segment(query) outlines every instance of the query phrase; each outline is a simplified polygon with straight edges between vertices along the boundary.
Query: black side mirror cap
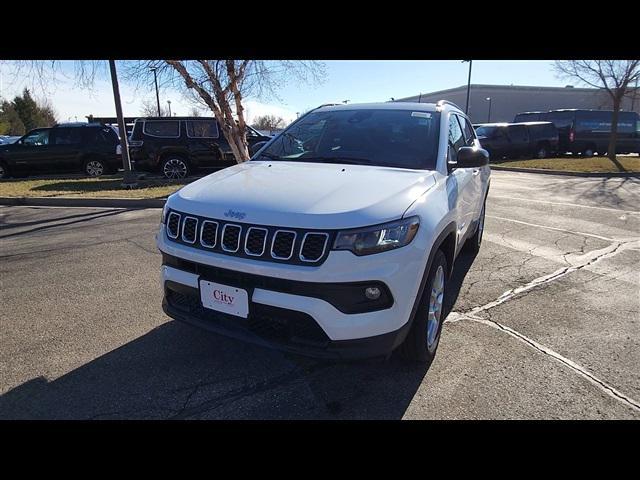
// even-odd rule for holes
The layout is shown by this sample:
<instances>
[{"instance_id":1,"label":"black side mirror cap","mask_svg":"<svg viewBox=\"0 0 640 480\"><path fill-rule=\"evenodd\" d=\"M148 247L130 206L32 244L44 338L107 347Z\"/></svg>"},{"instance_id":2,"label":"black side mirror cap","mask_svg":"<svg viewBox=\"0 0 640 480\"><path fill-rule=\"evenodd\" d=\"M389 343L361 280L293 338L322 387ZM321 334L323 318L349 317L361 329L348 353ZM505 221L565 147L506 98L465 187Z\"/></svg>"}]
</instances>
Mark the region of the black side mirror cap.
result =
<instances>
[{"instance_id":1,"label":"black side mirror cap","mask_svg":"<svg viewBox=\"0 0 640 480\"><path fill-rule=\"evenodd\" d=\"M457 162L453 166L456 168L478 168L489 164L490 157L488 152L484 149L476 147L465 146L458 149Z\"/></svg>"}]
</instances>

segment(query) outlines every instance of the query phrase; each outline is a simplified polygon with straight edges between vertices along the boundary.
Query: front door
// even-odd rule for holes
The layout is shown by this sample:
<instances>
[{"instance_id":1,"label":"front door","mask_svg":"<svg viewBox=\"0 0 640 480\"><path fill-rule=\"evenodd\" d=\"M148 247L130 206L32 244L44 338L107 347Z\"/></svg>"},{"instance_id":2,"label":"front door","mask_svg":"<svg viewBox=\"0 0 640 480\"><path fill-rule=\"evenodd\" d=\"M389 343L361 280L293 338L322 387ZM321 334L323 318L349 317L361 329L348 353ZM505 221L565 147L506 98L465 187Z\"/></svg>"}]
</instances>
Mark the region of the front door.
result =
<instances>
[{"instance_id":1,"label":"front door","mask_svg":"<svg viewBox=\"0 0 640 480\"><path fill-rule=\"evenodd\" d=\"M24 173L31 174L41 173L50 170L53 162L51 157L50 138L50 129L37 129L30 132L12 146L11 152L9 160L13 171Z\"/></svg>"}]
</instances>

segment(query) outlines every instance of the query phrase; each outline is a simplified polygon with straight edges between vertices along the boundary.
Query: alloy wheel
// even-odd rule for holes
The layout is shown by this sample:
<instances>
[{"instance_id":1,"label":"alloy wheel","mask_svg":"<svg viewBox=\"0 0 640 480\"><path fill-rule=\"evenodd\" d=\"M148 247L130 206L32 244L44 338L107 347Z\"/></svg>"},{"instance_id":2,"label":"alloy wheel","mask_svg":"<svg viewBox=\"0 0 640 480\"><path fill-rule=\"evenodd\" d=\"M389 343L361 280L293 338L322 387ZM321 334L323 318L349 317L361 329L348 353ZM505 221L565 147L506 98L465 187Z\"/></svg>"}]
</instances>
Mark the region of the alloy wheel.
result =
<instances>
[{"instance_id":1,"label":"alloy wheel","mask_svg":"<svg viewBox=\"0 0 640 480\"><path fill-rule=\"evenodd\" d=\"M431 351L437 342L441 317L443 308L445 283L445 273L441 264L436 271L433 279L428 309L427 326L427 347Z\"/></svg>"},{"instance_id":2,"label":"alloy wheel","mask_svg":"<svg viewBox=\"0 0 640 480\"><path fill-rule=\"evenodd\" d=\"M166 178L173 179L184 178L187 173L187 167L186 163L182 160L177 158L173 158L164 163L163 169L163 173Z\"/></svg>"}]
</instances>

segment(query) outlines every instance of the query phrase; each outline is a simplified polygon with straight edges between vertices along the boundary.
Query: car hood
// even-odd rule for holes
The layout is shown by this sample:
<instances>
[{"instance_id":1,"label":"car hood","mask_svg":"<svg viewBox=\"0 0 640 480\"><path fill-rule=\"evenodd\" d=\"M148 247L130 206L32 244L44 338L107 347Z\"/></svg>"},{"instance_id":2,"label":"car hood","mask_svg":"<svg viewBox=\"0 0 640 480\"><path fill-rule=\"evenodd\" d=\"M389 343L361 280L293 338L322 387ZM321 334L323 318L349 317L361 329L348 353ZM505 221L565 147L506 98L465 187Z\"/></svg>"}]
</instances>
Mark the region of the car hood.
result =
<instances>
[{"instance_id":1,"label":"car hood","mask_svg":"<svg viewBox=\"0 0 640 480\"><path fill-rule=\"evenodd\" d=\"M265 225L326 229L357 227L382 223L400 218L414 201L435 184L434 173L429 171L367 166L276 161L272 162L251 161L222 170L198 180L184 187L169 198L168 206L182 212L225 220Z\"/></svg>"}]
</instances>

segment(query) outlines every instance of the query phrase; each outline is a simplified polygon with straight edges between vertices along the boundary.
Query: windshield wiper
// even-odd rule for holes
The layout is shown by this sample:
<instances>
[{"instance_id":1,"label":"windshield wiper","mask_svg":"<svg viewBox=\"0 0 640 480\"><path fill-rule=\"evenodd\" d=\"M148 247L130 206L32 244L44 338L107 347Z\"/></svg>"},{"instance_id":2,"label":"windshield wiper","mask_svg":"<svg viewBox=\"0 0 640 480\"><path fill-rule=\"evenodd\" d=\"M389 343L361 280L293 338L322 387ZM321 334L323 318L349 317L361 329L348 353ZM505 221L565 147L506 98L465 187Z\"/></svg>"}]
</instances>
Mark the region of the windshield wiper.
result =
<instances>
[{"instance_id":1,"label":"windshield wiper","mask_svg":"<svg viewBox=\"0 0 640 480\"><path fill-rule=\"evenodd\" d=\"M348 157L337 157L318 156L314 157L299 157L298 160L301 161L306 161L326 163L348 164L359 165L375 165L376 163L369 159L364 158Z\"/></svg>"},{"instance_id":2,"label":"windshield wiper","mask_svg":"<svg viewBox=\"0 0 640 480\"><path fill-rule=\"evenodd\" d=\"M259 155L262 156L263 156L273 160L281 160L282 158L281 156L266 152L264 152Z\"/></svg>"}]
</instances>

